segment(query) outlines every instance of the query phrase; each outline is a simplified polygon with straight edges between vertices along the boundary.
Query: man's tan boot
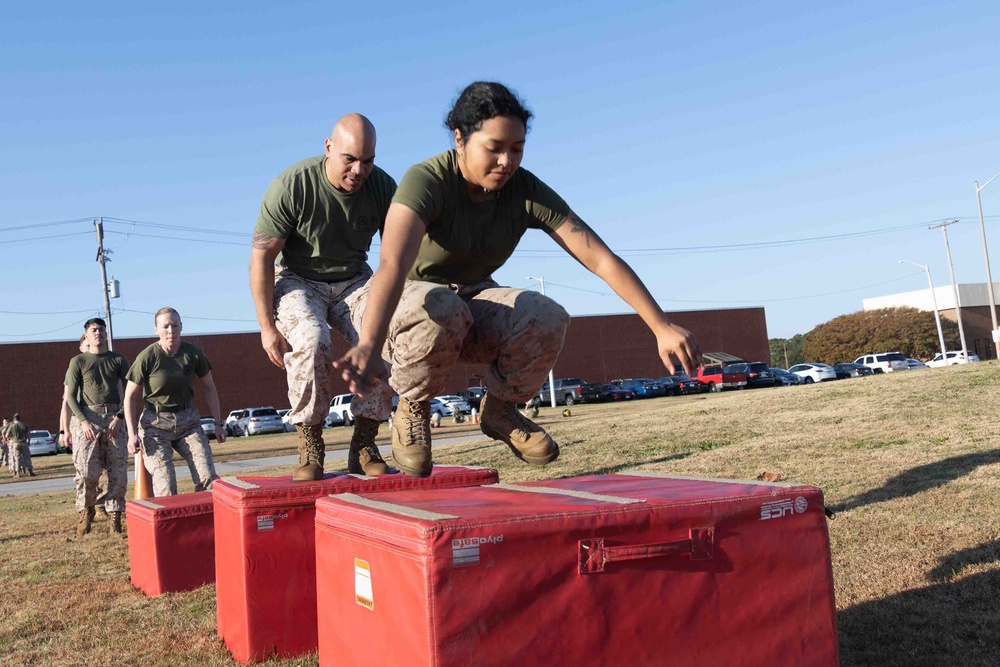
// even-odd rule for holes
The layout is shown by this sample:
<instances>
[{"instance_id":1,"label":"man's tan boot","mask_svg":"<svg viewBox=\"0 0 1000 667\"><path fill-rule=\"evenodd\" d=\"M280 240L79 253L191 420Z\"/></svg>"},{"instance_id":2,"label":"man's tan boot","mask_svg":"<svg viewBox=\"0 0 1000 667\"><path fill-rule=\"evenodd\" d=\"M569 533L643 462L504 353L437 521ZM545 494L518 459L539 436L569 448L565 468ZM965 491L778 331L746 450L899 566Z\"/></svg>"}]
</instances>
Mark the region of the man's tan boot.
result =
<instances>
[{"instance_id":1,"label":"man's tan boot","mask_svg":"<svg viewBox=\"0 0 1000 667\"><path fill-rule=\"evenodd\" d=\"M389 467L383 459L375 443L375 439L380 425L379 421L361 416L356 414L353 434L348 455L348 472L354 474L361 474L372 477L380 476L389 472Z\"/></svg>"},{"instance_id":2,"label":"man's tan boot","mask_svg":"<svg viewBox=\"0 0 1000 667\"><path fill-rule=\"evenodd\" d=\"M99 505L96 509L96 513L101 516L107 518L109 515L104 506L103 505Z\"/></svg>"},{"instance_id":3,"label":"man's tan boot","mask_svg":"<svg viewBox=\"0 0 1000 667\"><path fill-rule=\"evenodd\" d=\"M92 524L95 514L95 507L89 507L78 512L79 516L76 533L77 533L77 537L82 537L91 532Z\"/></svg>"},{"instance_id":4,"label":"man's tan boot","mask_svg":"<svg viewBox=\"0 0 1000 667\"><path fill-rule=\"evenodd\" d=\"M400 397L397 409L391 421L392 443L392 452L395 466L408 476L425 477L431 474L432 468L430 422L430 401L413 401Z\"/></svg>"},{"instance_id":5,"label":"man's tan boot","mask_svg":"<svg viewBox=\"0 0 1000 667\"><path fill-rule=\"evenodd\" d=\"M293 473L293 481L313 481L322 479L324 473L325 445L322 438L322 424L310 425L295 424L299 434L298 452L300 457Z\"/></svg>"},{"instance_id":6,"label":"man's tan boot","mask_svg":"<svg viewBox=\"0 0 1000 667\"><path fill-rule=\"evenodd\" d=\"M505 442L517 457L533 465L544 465L556 459L559 454L558 444L541 428L518 411L515 403L500 400L487 392L482 403L482 413L480 423L482 432L492 438Z\"/></svg>"},{"instance_id":7,"label":"man's tan boot","mask_svg":"<svg viewBox=\"0 0 1000 667\"><path fill-rule=\"evenodd\" d=\"M109 514L110 518L109 533L113 535L116 534L122 534L123 531L122 526L122 512L118 511L114 511Z\"/></svg>"}]
</instances>

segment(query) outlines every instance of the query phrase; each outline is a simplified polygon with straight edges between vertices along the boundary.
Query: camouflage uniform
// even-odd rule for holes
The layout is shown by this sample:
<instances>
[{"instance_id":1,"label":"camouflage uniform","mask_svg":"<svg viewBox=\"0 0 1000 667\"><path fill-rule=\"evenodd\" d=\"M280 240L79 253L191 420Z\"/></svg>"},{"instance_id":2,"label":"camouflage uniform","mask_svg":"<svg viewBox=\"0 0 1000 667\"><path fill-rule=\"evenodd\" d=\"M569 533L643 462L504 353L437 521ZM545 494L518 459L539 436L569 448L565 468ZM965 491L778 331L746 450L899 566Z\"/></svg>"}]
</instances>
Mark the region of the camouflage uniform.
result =
<instances>
[{"instance_id":1,"label":"camouflage uniform","mask_svg":"<svg viewBox=\"0 0 1000 667\"><path fill-rule=\"evenodd\" d=\"M96 441L87 440L81 421L75 416L70 417L70 429L73 439L72 457L76 471L75 481L76 489L76 509L80 510L97 505L98 485L103 471L107 471L107 488L104 503L107 512L125 512L125 496L127 485L128 455L127 450L128 435L125 421L121 419L115 439L109 436L108 429L119 408L116 404L103 405L81 406L86 418L99 433Z\"/></svg>"},{"instance_id":2,"label":"camouflage uniform","mask_svg":"<svg viewBox=\"0 0 1000 667\"><path fill-rule=\"evenodd\" d=\"M400 396L412 401L425 401L443 392L453 365L458 362L488 365L487 384L490 394L503 401L521 402L536 394L561 351L570 316L558 303L534 291L503 287L488 279L472 285L442 285L424 281L408 280L391 321L382 356L391 366L390 384ZM348 298L355 328L360 330L371 283Z\"/></svg>"},{"instance_id":3,"label":"camouflage uniform","mask_svg":"<svg viewBox=\"0 0 1000 667\"><path fill-rule=\"evenodd\" d=\"M333 392L331 382L334 371L332 363L335 359L331 339L331 330L335 331L353 347L358 341L358 330L352 322L352 315L347 303L366 283L372 275L371 269L366 265L355 277L340 282L322 282L306 279L287 269L279 267L275 277L274 300L275 324L292 349L284 355L291 411L288 416L290 424L320 425L327 416ZM388 420L391 409L391 396L384 384L380 385L363 399L355 397L351 405L353 414L381 421Z\"/></svg>"},{"instance_id":4,"label":"camouflage uniform","mask_svg":"<svg viewBox=\"0 0 1000 667\"><path fill-rule=\"evenodd\" d=\"M11 421L4 432L8 444L11 470L16 478L24 473L33 473L29 444L30 438L30 431L23 421Z\"/></svg>"},{"instance_id":5,"label":"camouflage uniform","mask_svg":"<svg viewBox=\"0 0 1000 667\"><path fill-rule=\"evenodd\" d=\"M0 437L0 466L10 466L10 460L8 446L6 442L7 441Z\"/></svg>"},{"instance_id":6,"label":"camouflage uniform","mask_svg":"<svg viewBox=\"0 0 1000 667\"><path fill-rule=\"evenodd\" d=\"M154 496L177 495L176 475L172 459L175 449L187 463L197 492L210 489L214 480L218 479L215 470L209 442L200 424L200 415L194 407L189 406L178 412L156 412L147 405L140 417L139 426L142 443L144 465L152 476Z\"/></svg>"}]
</instances>

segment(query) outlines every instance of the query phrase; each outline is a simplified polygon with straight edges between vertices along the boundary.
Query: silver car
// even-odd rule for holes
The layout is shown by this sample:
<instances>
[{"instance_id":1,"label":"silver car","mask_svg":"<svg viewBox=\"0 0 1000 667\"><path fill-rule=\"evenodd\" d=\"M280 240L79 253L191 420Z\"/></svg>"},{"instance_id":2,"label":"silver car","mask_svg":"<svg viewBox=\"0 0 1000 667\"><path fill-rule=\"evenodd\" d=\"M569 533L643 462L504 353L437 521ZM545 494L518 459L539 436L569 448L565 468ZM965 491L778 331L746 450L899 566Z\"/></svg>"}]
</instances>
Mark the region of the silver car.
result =
<instances>
[{"instance_id":1,"label":"silver car","mask_svg":"<svg viewBox=\"0 0 1000 667\"><path fill-rule=\"evenodd\" d=\"M44 454L54 455L58 453L57 443L54 438L48 430L31 430L29 436L29 451L31 456L46 455Z\"/></svg>"},{"instance_id":2,"label":"silver car","mask_svg":"<svg viewBox=\"0 0 1000 667\"><path fill-rule=\"evenodd\" d=\"M271 407L259 407L246 410L244 416L240 417L234 429L238 435L249 436L270 433L285 433L285 424L275 408Z\"/></svg>"},{"instance_id":3,"label":"silver car","mask_svg":"<svg viewBox=\"0 0 1000 667\"><path fill-rule=\"evenodd\" d=\"M471 408L466 400L459 396L455 395L445 395L434 397L439 401L445 405L454 413L471 414Z\"/></svg>"},{"instance_id":4,"label":"silver car","mask_svg":"<svg viewBox=\"0 0 1000 667\"><path fill-rule=\"evenodd\" d=\"M200 418L200 424L205 435L210 439L216 439L215 424L215 420L210 416Z\"/></svg>"}]
</instances>

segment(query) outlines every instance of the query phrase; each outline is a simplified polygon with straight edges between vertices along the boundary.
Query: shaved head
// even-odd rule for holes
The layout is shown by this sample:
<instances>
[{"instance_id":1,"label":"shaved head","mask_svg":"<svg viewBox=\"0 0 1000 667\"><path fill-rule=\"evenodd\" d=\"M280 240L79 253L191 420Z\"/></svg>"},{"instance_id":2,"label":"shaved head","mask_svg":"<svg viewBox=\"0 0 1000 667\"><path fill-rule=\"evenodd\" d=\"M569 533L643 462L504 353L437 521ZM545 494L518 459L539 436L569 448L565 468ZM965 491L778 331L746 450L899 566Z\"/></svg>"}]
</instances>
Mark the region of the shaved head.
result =
<instances>
[{"instance_id":1,"label":"shaved head","mask_svg":"<svg viewBox=\"0 0 1000 667\"><path fill-rule=\"evenodd\" d=\"M374 165L376 140L376 131L371 121L361 114L351 113L340 118L333 127L330 137L325 140L326 174L331 184L337 189L346 193L352 193L360 190Z\"/></svg>"}]
</instances>

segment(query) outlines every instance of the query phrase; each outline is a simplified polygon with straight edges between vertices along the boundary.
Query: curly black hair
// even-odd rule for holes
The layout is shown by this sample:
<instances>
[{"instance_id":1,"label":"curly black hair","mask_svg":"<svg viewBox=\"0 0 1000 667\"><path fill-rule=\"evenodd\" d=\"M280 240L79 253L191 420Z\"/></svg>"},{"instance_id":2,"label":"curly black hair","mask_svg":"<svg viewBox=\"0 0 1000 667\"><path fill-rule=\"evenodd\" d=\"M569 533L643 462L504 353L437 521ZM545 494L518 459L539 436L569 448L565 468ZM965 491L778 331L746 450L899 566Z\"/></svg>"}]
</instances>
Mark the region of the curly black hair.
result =
<instances>
[{"instance_id":1,"label":"curly black hair","mask_svg":"<svg viewBox=\"0 0 1000 667\"><path fill-rule=\"evenodd\" d=\"M516 118L522 121L527 132L529 128L529 121L533 116L516 94L501 83L477 81L466 87L459 96L445 119L445 126L452 131L458 130L464 143L472 133L480 130L484 121L500 116Z\"/></svg>"}]
</instances>

